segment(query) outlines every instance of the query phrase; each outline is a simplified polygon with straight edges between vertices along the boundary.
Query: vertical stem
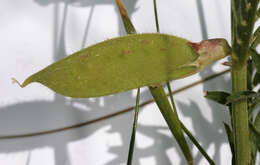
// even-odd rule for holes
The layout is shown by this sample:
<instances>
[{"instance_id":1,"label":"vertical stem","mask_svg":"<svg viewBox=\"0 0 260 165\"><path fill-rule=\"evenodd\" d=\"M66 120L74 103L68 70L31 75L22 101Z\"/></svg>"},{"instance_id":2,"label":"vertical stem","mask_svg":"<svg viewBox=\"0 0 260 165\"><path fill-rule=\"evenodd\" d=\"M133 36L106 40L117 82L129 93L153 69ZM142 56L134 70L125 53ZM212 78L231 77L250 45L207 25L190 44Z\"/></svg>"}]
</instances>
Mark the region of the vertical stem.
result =
<instances>
[{"instance_id":1,"label":"vertical stem","mask_svg":"<svg viewBox=\"0 0 260 165\"><path fill-rule=\"evenodd\" d=\"M140 94L140 88L138 88L137 93L136 99L136 103L135 112L133 125L131 138L129 148L128 156L127 165L131 165L132 163L133 151L134 153L135 139L136 131L138 119L139 108Z\"/></svg>"},{"instance_id":2,"label":"vertical stem","mask_svg":"<svg viewBox=\"0 0 260 165\"><path fill-rule=\"evenodd\" d=\"M156 0L153 0L154 6L155 19L156 23L156 29L159 34L160 31L158 18L157 7L157 5Z\"/></svg>"},{"instance_id":3,"label":"vertical stem","mask_svg":"<svg viewBox=\"0 0 260 165\"><path fill-rule=\"evenodd\" d=\"M250 146L249 135L248 122L247 101L245 100L243 101L237 102L232 104L232 114L234 138L235 150L235 155L236 165L248 165L250 161ZM245 66L240 69L233 69L232 72L232 91L233 93L247 90L247 81L246 79L247 67Z\"/></svg>"},{"instance_id":4,"label":"vertical stem","mask_svg":"<svg viewBox=\"0 0 260 165\"><path fill-rule=\"evenodd\" d=\"M231 54L232 61L232 70L231 74L232 78L232 94L238 92L247 90L247 61L249 54L248 55L249 42L251 38L254 24L256 9L258 5L259 0L231 0L231 29L232 37L231 35L232 43L232 56ZM235 160L235 165L249 165L250 161L250 147L248 119L247 100L232 103L232 117L234 138Z\"/></svg>"}]
</instances>

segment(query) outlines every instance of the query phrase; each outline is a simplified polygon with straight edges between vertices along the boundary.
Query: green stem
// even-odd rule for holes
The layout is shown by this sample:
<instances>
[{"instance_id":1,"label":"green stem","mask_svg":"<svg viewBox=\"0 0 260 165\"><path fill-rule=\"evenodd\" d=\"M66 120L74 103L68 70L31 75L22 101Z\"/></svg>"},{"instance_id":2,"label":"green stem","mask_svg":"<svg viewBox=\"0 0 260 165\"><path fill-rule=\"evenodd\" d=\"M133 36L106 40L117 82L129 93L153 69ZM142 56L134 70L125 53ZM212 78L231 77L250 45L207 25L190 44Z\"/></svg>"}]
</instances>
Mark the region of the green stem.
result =
<instances>
[{"instance_id":1,"label":"green stem","mask_svg":"<svg viewBox=\"0 0 260 165\"><path fill-rule=\"evenodd\" d=\"M243 91L247 91L247 60L249 56L248 51L250 41L252 37L252 33L254 24L256 9L258 5L259 0L231 0L231 22L232 56L231 54L232 62L232 70L231 74L232 80L232 94ZM248 119L247 100L243 100L243 101L232 103L232 120L234 144L235 156L235 165L249 165L250 161L250 147Z\"/></svg>"},{"instance_id":2,"label":"green stem","mask_svg":"<svg viewBox=\"0 0 260 165\"><path fill-rule=\"evenodd\" d=\"M215 165L214 161L210 158L206 151L205 151L194 137L185 126L179 119L179 124L180 124L182 129L185 133L190 139L193 143L198 149L201 153L208 161L210 165ZM170 85L169 81L168 83L167 81L168 94L169 92L170 99L172 104L173 110L177 117L178 119L178 115L174 100L173 101L173 96L171 90L172 92Z\"/></svg>"},{"instance_id":3,"label":"green stem","mask_svg":"<svg viewBox=\"0 0 260 165\"><path fill-rule=\"evenodd\" d=\"M180 146L182 151L183 152L185 157L189 164L190 165L194 164L193 163L193 159L187 143L184 137L182 130L177 114L173 111L169 102L167 96L164 91L164 89L160 86L161 87L152 88L154 87L149 87L151 93L165 120L170 130L176 139L176 140Z\"/></svg>"},{"instance_id":4,"label":"green stem","mask_svg":"<svg viewBox=\"0 0 260 165\"><path fill-rule=\"evenodd\" d=\"M156 29L159 34L160 31L159 24L157 10L157 5L156 0L153 0L154 8L155 17L156 25Z\"/></svg>"},{"instance_id":5,"label":"green stem","mask_svg":"<svg viewBox=\"0 0 260 165\"><path fill-rule=\"evenodd\" d=\"M194 137L185 126L181 121L180 124L181 122L181 126L186 135L188 136L193 143L198 149L201 153L208 161L210 165L215 165L214 161L211 159L207 153L198 142Z\"/></svg>"},{"instance_id":6,"label":"green stem","mask_svg":"<svg viewBox=\"0 0 260 165\"><path fill-rule=\"evenodd\" d=\"M170 84L171 83L167 82L168 93L170 97L171 102L174 112L174 114L175 112L178 117L177 111L173 97L173 96Z\"/></svg>"},{"instance_id":7,"label":"green stem","mask_svg":"<svg viewBox=\"0 0 260 165\"><path fill-rule=\"evenodd\" d=\"M137 92L136 103L135 112L133 125L131 138L130 143L128 155L127 165L131 165L132 163L132 159L134 150L135 138L137 125L138 119L139 108L140 92L140 88L138 88Z\"/></svg>"},{"instance_id":8,"label":"green stem","mask_svg":"<svg viewBox=\"0 0 260 165\"><path fill-rule=\"evenodd\" d=\"M236 165L248 165L250 161L250 148L249 133L248 122L247 101L245 100L242 101L233 103L232 106L232 116L234 137ZM247 78L246 80L247 67L245 66L240 69L233 69L232 72L232 91L233 93L247 90Z\"/></svg>"}]
</instances>

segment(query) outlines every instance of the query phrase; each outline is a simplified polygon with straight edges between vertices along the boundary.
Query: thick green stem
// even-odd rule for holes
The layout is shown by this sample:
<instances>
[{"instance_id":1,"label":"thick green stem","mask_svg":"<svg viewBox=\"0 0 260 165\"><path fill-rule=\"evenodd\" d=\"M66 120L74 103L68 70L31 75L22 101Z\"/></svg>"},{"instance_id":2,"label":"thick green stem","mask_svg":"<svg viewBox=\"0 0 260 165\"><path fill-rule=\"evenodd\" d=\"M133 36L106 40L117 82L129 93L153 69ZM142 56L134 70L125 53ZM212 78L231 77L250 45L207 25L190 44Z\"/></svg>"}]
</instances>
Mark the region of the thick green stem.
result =
<instances>
[{"instance_id":1,"label":"thick green stem","mask_svg":"<svg viewBox=\"0 0 260 165\"><path fill-rule=\"evenodd\" d=\"M250 147L249 134L248 121L247 102L245 99L244 101L236 102L232 104L232 114L234 138L235 149L235 153L236 165L248 165L250 161ZM248 67L244 66L241 68L233 69L232 72L232 91L233 93L247 90L247 80L246 78L247 68Z\"/></svg>"},{"instance_id":2,"label":"thick green stem","mask_svg":"<svg viewBox=\"0 0 260 165\"><path fill-rule=\"evenodd\" d=\"M258 5L259 0L231 0L231 21L232 57L232 94L238 92L247 90L247 60L249 56L248 52L249 44L252 34L255 18L256 9ZM235 165L249 165L250 161L250 145L249 136L248 119L247 100L232 103L232 116L234 144L235 158Z\"/></svg>"}]
</instances>

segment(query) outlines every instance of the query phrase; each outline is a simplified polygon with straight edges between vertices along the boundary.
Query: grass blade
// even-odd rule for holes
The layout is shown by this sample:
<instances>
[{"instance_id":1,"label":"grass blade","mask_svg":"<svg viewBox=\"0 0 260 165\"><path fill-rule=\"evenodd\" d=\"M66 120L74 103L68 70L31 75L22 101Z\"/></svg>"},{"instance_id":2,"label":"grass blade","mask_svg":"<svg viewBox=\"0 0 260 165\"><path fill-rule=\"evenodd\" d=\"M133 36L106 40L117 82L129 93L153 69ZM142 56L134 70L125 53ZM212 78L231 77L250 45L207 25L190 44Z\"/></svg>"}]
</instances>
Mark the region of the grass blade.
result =
<instances>
[{"instance_id":1,"label":"grass blade","mask_svg":"<svg viewBox=\"0 0 260 165\"><path fill-rule=\"evenodd\" d=\"M154 11L156 24L156 28L157 32L160 32L159 24L157 10L157 5L156 0L153 0L154 7Z\"/></svg>"},{"instance_id":2,"label":"grass blade","mask_svg":"<svg viewBox=\"0 0 260 165\"><path fill-rule=\"evenodd\" d=\"M190 150L185 139L180 125L179 120L177 116L172 109L164 90L162 87L158 87L154 88L153 87L149 87L151 93L156 102L156 103L160 110L170 130L174 136L177 141L177 142L181 148L182 151L185 157L189 164L190 165L194 164L193 163L193 161Z\"/></svg>"},{"instance_id":3,"label":"grass blade","mask_svg":"<svg viewBox=\"0 0 260 165\"><path fill-rule=\"evenodd\" d=\"M260 42L260 28L259 26L255 32L254 31L253 37L253 41L251 45L251 48L256 49L257 45L258 46Z\"/></svg>"},{"instance_id":4,"label":"grass blade","mask_svg":"<svg viewBox=\"0 0 260 165\"><path fill-rule=\"evenodd\" d=\"M224 122L224 126L228 140L232 155L232 165L235 165L235 157L234 144L232 131L228 124Z\"/></svg>"},{"instance_id":5,"label":"grass blade","mask_svg":"<svg viewBox=\"0 0 260 165\"><path fill-rule=\"evenodd\" d=\"M128 155L127 165L131 165L132 163L133 154L134 150L135 140L136 131L138 119L139 108L140 94L140 89L139 87L137 91L136 104L135 110L134 121L132 131L130 143Z\"/></svg>"},{"instance_id":6,"label":"grass blade","mask_svg":"<svg viewBox=\"0 0 260 165\"><path fill-rule=\"evenodd\" d=\"M180 124L181 122L181 126L183 130L193 143L198 149L201 153L208 161L210 165L215 165L214 161L213 161L207 153L198 142L195 138L184 125L181 121Z\"/></svg>"}]
</instances>

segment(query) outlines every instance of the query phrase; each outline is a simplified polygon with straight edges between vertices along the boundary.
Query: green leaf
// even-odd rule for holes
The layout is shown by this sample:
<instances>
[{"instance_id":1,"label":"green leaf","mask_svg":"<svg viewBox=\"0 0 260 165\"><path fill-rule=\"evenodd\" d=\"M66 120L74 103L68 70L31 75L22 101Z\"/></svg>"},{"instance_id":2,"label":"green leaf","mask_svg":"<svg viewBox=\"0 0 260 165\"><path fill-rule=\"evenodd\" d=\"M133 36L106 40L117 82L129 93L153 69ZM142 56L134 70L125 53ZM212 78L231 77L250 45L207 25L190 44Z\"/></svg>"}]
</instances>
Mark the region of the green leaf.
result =
<instances>
[{"instance_id":1,"label":"green leaf","mask_svg":"<svg viewBox=\"0 0 260 165\"><path fill-rule=\"evenodd\" d=\"M63 59L49 66L26 79L22 86L23 87L33 82L38 82L50 88L56 92L63 95L78 98L98 97L122 92L140 87L163 83L167 81L186 77L199 71L207 65L227 55L226 50L228 46L225 40L219 39L215 40L205 41L199 44L194 43L190 43L186 40L181 38L164 34L136 34L117 38L105 41L89 47ZM212 56L209 60L205 61L208 56ZM203 52L199 51L203 48ZM209 47L207 50L205 46ZM216 49L212 48L213 45ZM202 53L200 56L198 53Z\"/></svg>"},{"instance_id":2,"label":"green leaf","mask_svg":"<svg viewBox=\"0 0 260 165\"><path fill-rule=\"evenodd\" d=\"M257 152L257 147L256 136L252 129L251 124L253 123L249 123L250 127L249 131L250 135L249 133L250 137L250 144L251 156L250 165L255 165Z\"/></svg>"},{"instance_id":3,"label":"green leaf","mask_svg":"<svg viewBox=\"0 0 260 165\"><path fill-rule=\"evenodd\" d=\"M255 128L259 131L257 132L260 132L260 111L259 111L255 118L254 123Z\"/></svg>"},{"instance_id":4,"label":"green leaf","mask_svg":"<svg viewBox=\"0 0 260 165\"><path fill-rule=\"evenodd\" d=\"M260 98L258 97L250 100L248 106L249 104L248 114L249 112L249 117L251 117L253 113L257 108L260 103Z\"/></svg>"},{"instance_id":5,"label":"green leaf","mask_svg":"<svg viewBox=\"0 0 260 165\"><path fill-rule=\"evenodd\" d=\"M253 79L253 85L256 86L260 83L260 73L256 72Z\"/></svg>"},{"instance_id":6,"label":"green leaf","mask_svg":"<svg viewBox=\"0 0 260 165\"><path fill-rule=\"evenodd\" d=\"M260 133L258 129L251 123L249 123L251 136L252 136L252 140L255 146L259 153L260 151Z\"/></svg>"},{"instance_id":7,"label":"green leaf","mask_svg":"<svg viewBox=\"0 0 260 165\"><path fill-rule=\"evenodd\" d=\"M230 127L227 123L223 122L226 133L230 147L232 155L232 165L235 165L235 158L234 160L235 155L233 136L232 131Z\"/></svg>"},{"instance_id":8,"label":"green leaf","mask_svg":"<svg viewBox=\"0 0 260 165\"><path fill-rule=\"evenodd\" d=\"M258 73L260 73L260 56L256 50L252 49L250 49L250 53L253 61L256 67Z\"/></svg>"},{"instance_id":9,"label":"green leaf","mask_svg":"<svg viewBox=\"0 0 260 165\"><path fill-rule=\"evenodd\" d=\"M250 134L251 146L252 152L252 156L255 160L256 151L260 152L260 111L259 111L255 118L254 123L250 122L249 121L250 130Z\"/></svg>"},{"instance_id":10,"label":"green leaf","mask_svg":"<svg viewBox=\"0 0 260 165\"><path fill-rule=\"evenodd\" d=\"M254 129L255 127L254 131L255 135L256 139L255 137L256 143L256 147L257 145L258 152L260 152L260 111L259 111L255 118L254 125Z\"/></svg>"},{"instance_id":11,"label":"green leaf","mask_svg":"<svg viewBox=\"0 0 260 165\"><path fill-rule=\"evenodd\" d=\"M56 92L63 95L72 97L81 98L97 97L121 92L145 86L162 83L168 80L184 77L196 71L197 66L191 65L193 66L182 67L183 65L192 63L194 61L198 58L198 54L189 46L187 40L173 36L161 34L138 34L113 39L102 42L82 50L53 64L26 79L22 86L25 86L33 82L38 82L50 88ZM183 58L179 58L180 53Z\"/></svg>"},{"instance_id":12,"label":"green leaf","mask_svg":"<svg viewBox=\"0 0 260 165\"><path fill-rule=\"evenodd\" d=\"M237 92L227 97L227 104L230 103L237 102L242 100L246 100L252 98L256 98L260 96L260 93L257 93L253 91L240 91L242 92Z\"/></svg>"},{"instance_id":13,"label":"green leaf","mask_svg":"<svg viewBox=\"0 0 260 165\"><path fill-rule=\"evenodd\" d=\"M222 91L207 91L205 96L206 98L214 101L220 104L226 105L227 103L227 97L231 96L230 95L229 93Z\"/></svg>"},{"instance_id":14,"label":"green leaf","mask_svg":"<svg viewBox=\"0 0 260 165\"><path fill-rule=\"evenodd\" d=\"M259 26L255 32L254 31L253 38L253 43L252 41L251 48L253 49L257 49L255 48L259 45L260 41L260 28Z\"/></svg>"}]
</instances>

